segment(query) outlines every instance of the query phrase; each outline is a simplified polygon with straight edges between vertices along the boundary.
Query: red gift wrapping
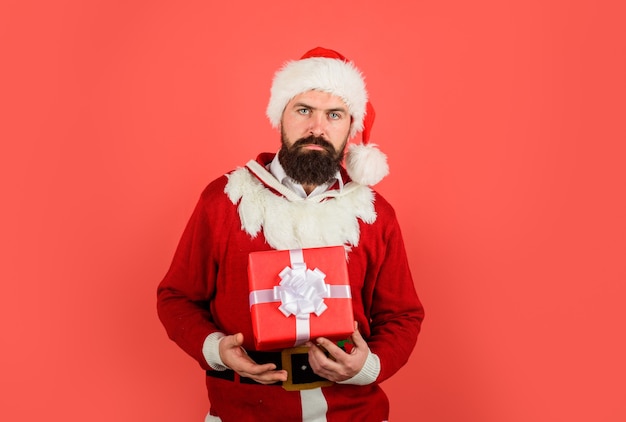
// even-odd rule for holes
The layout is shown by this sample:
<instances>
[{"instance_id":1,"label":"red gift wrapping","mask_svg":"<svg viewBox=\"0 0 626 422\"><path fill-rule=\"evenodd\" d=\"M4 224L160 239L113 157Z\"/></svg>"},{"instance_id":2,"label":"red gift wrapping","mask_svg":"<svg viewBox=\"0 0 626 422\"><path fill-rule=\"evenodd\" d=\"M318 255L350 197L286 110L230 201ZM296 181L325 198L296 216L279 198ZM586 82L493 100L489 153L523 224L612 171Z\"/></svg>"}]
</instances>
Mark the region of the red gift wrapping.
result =
<instances>
[{"instance_id":1,"label":"red gift wrapping","mask_svg":"<svg viewBox=\"0 0 626 422\"><path fill-rule=\"evenodd\" d=\"M348 338L354 332L354 321L345 250L343 246L276 251L253 252L249 254L248 272L250 295L250 306L256 350L276 350L300 345L308 340L323 337L336 341Z\"/></svg>"}]
</instances>

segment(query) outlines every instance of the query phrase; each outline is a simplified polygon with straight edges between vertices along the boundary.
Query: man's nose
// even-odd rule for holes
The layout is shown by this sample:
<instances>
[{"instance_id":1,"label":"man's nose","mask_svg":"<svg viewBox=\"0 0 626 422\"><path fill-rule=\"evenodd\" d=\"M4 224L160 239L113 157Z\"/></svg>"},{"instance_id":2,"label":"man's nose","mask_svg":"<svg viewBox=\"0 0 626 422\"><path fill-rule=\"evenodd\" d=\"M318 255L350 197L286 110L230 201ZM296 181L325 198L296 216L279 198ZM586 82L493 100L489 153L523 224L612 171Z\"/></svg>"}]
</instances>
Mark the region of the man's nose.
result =
<instances>
[{"instance_id":1,"label":"man's nose","mask_svg":"<svg viewBox=\"0 0 626 422\"><path fill-rule=\"evenodd\" d=\"M310 124L309 131L312 135L317 136L321 136L325 134L326 121L323 113L314 113L309 120Z\"/></svg>"}]
</instances>

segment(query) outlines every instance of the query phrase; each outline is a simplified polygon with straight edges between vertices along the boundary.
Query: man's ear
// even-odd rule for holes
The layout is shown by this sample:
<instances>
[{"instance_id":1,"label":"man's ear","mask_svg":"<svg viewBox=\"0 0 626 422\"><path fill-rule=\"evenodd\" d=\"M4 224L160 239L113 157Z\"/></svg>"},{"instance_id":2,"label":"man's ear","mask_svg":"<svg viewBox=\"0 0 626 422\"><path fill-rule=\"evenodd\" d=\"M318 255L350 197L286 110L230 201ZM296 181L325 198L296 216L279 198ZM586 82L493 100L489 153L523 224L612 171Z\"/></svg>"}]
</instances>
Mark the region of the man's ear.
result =
<instances>
[{"instance_id":1,"label":"man's ear","mask_svg":"<svg viewBox=\"0 0 626 422\"><path fill-rule=\"evenodd\" d=\"M354 118L351 114L350 116L350 126L349 131L350 129L349 135L349 139L354 139L357 134L350 136L351 132L352 133L354 122Z\"/></svg>"}]
</instances>

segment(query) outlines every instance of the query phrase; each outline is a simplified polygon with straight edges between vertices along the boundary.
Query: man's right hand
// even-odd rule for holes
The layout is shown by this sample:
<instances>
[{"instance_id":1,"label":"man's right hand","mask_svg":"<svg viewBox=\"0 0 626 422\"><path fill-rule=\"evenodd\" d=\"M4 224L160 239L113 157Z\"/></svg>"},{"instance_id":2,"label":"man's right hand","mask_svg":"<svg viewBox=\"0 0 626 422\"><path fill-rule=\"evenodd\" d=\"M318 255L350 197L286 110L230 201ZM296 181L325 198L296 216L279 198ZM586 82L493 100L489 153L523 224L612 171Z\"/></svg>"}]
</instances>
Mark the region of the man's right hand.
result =
<instances>
[{"instance_id":1,"label":"man's right hand","mask_svg":"<svg viewBox=\"0 0 626 422\"><path fill-rule=\"evenodd\" d=\"M259 365L250 358L242 346L243 342L243 333L238 333L234 335L229 335L222 338L219 344L219 351L222 362L228 367L236 372L242 377L250 378L259 383L266 384L271 384L280 381L287 381L287 372L284 370L276 370L276 365L271 363L263 364Z\"/></svg>"}]
</instances>

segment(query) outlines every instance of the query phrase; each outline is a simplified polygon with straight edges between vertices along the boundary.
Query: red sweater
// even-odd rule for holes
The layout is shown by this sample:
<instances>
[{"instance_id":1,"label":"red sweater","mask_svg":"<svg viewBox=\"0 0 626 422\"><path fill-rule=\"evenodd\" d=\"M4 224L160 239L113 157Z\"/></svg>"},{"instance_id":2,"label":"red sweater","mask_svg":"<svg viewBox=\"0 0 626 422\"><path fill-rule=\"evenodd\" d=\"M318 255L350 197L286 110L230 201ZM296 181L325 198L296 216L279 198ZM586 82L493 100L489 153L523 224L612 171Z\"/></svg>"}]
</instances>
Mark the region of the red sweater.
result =
<instances>
[{"instance_id":1,"label":"red sweater","mask_svg":"<svg viewBox=\"0 0 626 422\"><path fill-rule=\"evenodd\" d=\"M249 252L275 249L281 246L268 244L267 237L273 238L263 228L255 233L247 220L240 218L239 206L249 193L246 186L231 186L242 181L231 174L211 182L203 192L182 236L169 270L158 288L157 312L170 337L206 370L211 370L201 351L207 335L218 331L227 334L244 333L244 348L254 350L247 275L247 261ZM375 384L363 386L337 384L322 389L328 406L326 417L329 422L346 420L381 421L388 418L387 399L378 384L391 376L406 363L415 345L424 313L413 284L399 225L391 205L378 193L371 191L375 221L365 222L363 218L355 218L358 225L357 240L348 245L348 269L352 293L354 317L371 351L379 357L381 369ZM278 386L240 384L207 376L207 386L212 407L211 414L220 416L223 421L302 420L299 392L288 392ZM244 185L253 185L277 200L275 207L287 206L288 199L268 187L256 176ZM303 202L299 206L310 207L312 213L321 204ZM262 154L257 160L266 165L272 155ZM242 191L241 197L231 194L233 190ZM305 243L302 247L324 246ZM331 197L324 201L342 201Z\"/></svg>"}]
</instances>

